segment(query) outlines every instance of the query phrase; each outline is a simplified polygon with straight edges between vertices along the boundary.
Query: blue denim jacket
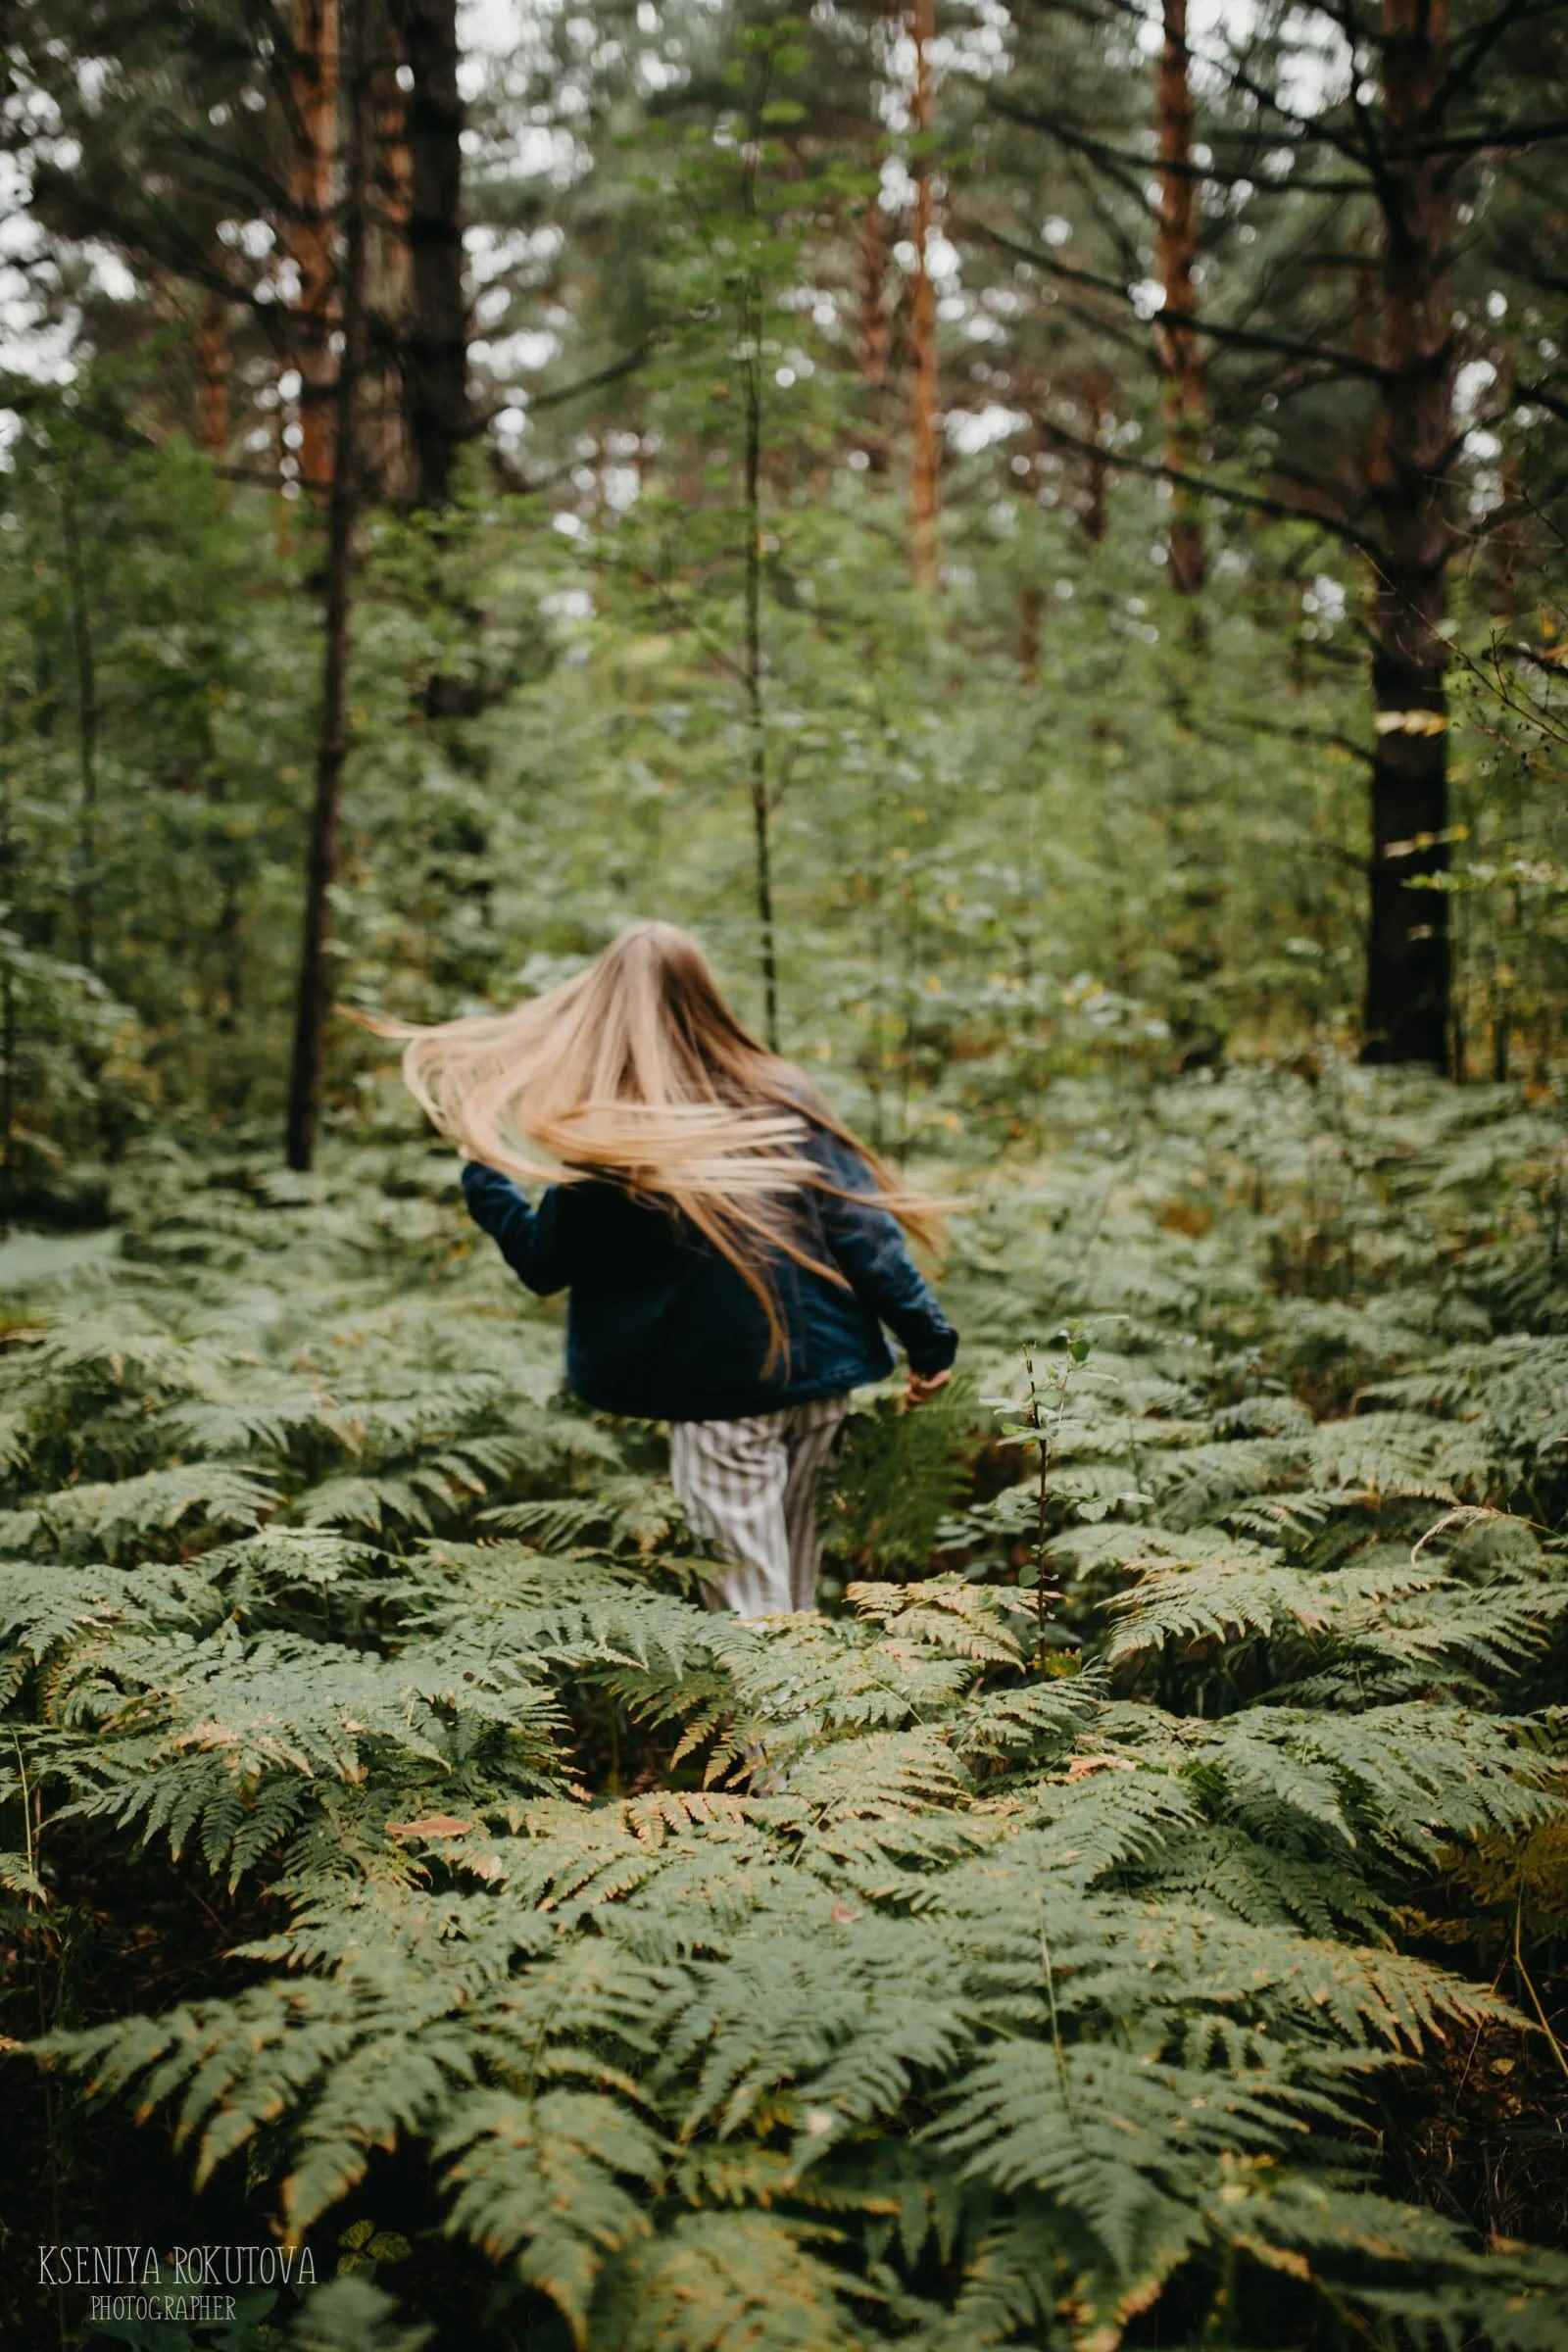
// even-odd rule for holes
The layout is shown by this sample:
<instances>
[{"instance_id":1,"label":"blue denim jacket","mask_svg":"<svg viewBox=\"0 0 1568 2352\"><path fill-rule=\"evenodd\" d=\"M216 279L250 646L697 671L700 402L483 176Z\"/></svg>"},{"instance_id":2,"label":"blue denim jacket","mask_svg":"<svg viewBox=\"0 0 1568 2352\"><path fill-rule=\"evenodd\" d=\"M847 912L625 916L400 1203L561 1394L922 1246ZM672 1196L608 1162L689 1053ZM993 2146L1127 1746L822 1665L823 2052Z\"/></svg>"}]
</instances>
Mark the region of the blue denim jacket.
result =
<instances>
[{"instance_id":1,"label":"blue denim jacket","mask_svg":"<svg viewBox=\"0 0 1568 2352\"><path fill-rule=\"evenodd\" d=\"M788 1340L784 1360L764 1376L769 1332L761 1306L737 1271L672 1207L636 1200L612 1182L594 1180L545 1190L536 1208L509 1177L472 1160L461 1172L466 1205L520 1279L540 1296L569 1290L565 1368L570 1387L588 1403L618 1414L673 1420L741 1419L880 1380L894 1368L882 1324L902 1343L912 1370L930 1375L951 1365L958 1338L908 1255L901 1227L889 1212L806 1189L801 1194L802 1246L847 1278L844 1289L781 1256L769 1265ZM860 1155L813 1125L808 1147L837 1183L869 1193L875 1184Z\"/></svg>"}]
</instances>

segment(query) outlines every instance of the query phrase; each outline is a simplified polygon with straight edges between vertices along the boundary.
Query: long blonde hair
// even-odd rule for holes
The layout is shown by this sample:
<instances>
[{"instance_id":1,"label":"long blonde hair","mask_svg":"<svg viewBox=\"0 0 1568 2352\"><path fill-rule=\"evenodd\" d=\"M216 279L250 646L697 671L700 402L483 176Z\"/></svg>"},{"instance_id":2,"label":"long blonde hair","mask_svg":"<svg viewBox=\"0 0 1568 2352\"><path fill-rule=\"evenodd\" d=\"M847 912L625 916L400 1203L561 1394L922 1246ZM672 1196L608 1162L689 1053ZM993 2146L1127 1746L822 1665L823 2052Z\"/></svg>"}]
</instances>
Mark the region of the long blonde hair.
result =
<instances>
[{"instance_id":1,"label":"long blonde hair","mask_svg":"<svg viewBox=\"0 0 1568 2352\"><path fill-rule=\"evenodd\" d=\"M797 1212L803 1189L890 1210L916 1243L933 1250L942 1236L941 1204L908 1192L880 1158L825 1109L801 1072L756 1040L726 1004L697 941L674 924L650 920L629 926L578 975L505 1013L472 1015L429 1026L355 1014L376 1033L404 1040L403 1079L436 1127L467 1154L524 1182L567 1184L605 1178L675 1207L742 1275L767 1316L770 1369L788 1345L767 1263L780 1254L842 1286L844 1275L804 1247ZM861 1153L873 1180L869 1192L842 1187L807 1151L810 1123Z\"/></svg>"}]
</instances>

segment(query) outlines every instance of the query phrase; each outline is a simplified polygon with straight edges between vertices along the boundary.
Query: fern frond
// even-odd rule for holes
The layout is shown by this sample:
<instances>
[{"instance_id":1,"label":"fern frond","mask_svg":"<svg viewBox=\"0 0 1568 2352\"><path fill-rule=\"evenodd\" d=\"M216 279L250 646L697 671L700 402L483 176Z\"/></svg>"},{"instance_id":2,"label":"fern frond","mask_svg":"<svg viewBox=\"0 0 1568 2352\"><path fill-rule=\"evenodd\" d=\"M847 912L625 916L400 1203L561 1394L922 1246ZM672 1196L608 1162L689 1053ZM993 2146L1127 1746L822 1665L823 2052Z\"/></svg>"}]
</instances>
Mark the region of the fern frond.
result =
<instances>
[{"instance_id":1,"label":"fern frond","mask_svg":"<svg viewBox=\"0 0 1568 2352\"><path fill-rule=\"evenodd\" d=\"M255 1528L276 1508L277 1497L270 1479L219 1462L204 1462L149 1471L131 1479L81 1484L40 1497L28 1507L0 1512L0 1544L25 1544L46 1541L74 1547L117 1551L150 1536L195 1525L209 1529Z\"/></svg>"},{"instance_id":2,"label":"fern frond","mask_svg":"<svg viewBox=\"0 0 1568 2352\"><path fill-rule=\"evenodd\" d=\"M514 2264L519 2277L550 2298L565 2317L579 2345L587 2340L589 2310L605 2259L650 2237L654 2225L645 2200L661 2186L668 2162L659 2135L625 2101L584 2091L551 2090L529 2098L502 2090L477 2090L462 2101L434 2143L434 2157L444 2165L450 2203L449 2227L470 2236L496 2264Z\"/></svg>"},{"instance_id":3,"label":"fern frond","mask_svg":"<svg viewBox=\"0 0 1568 2352\"><path fill-rule=\"evenodd\" d=\"M756 2213L710 2212L679 2216L656 2238L620 2261L594 2317L605 2340L631 2352L712 2352L726 2340L747 2346L747 2352L821 2352L826 2345L854 2347L864 2341L855 2305L881 2301L878 2291L818 2258L809 2248L838 2234L823 2224Z\"/></svg>"}]
</instances>

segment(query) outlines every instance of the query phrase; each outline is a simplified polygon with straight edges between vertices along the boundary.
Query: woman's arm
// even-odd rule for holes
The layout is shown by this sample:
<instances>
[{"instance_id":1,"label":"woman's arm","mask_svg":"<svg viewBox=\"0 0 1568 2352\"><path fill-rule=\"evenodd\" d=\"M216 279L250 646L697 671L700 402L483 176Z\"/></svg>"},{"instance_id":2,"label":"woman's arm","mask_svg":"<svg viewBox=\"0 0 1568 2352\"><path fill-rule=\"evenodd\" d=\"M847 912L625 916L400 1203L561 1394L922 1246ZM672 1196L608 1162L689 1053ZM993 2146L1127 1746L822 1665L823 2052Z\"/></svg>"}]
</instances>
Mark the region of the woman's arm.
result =
<instances>
[{"instance_id":1,"label":"woman's arm","mask_svg":"<svg viewBox=\"0 0 1568 2352\"><path fill-rule=\"evenodd\" d=\"M959 1338L913 1262L897 1219L887 1210L818 1193L824 1230L832 1257L858 1297L896 1336L905 1350L912 1376L911 1395L917 1382L927 1394L954 1363ZM861 1156L825 1130L817 1130L812 1146L835 1181L855 1191L870 1194L876 1191L875 1177Z\"/></svg>"},{"instance_id":2,"label":"woman's arm","mask_svg":"<svg viewBox=\"0 0 1568 2352\"><path fill-rule=\"evenodd\" d=\"M466 1205L476 1223L494 1240L511 1269L534 1292L545 1297L567 1286L571 1278L564 1214L565 1187L551 1187L543 1193L536 1210L513 1180L482 1162L465 1161L461 1180Z\"/></svg>"}]
</instances>

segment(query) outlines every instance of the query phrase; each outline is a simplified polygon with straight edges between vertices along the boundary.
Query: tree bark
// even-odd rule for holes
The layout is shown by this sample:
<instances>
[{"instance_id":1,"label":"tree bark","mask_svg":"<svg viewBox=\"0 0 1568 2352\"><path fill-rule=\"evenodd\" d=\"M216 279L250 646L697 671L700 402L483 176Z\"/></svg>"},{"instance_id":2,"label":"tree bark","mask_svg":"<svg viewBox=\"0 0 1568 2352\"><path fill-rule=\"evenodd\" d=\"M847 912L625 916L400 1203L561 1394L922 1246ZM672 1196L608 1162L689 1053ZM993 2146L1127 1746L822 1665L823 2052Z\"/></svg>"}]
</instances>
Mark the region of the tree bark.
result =
<instances>
[{"instance_id":1,"label":"tree bark","mask_svg":"<svg viewBox=\"0 0 1568 2352\"><path fill-rule=\"evenodd\" d=\"M1187 34L1187 0L1163 0L1163 37L1156 81L1156 116L1160 159L1157 260L1165 315L1158 327L1166 463L1179 471L1190 472L1200 455L1206 415L1206 391L1200 343L1190 323L1196 310L1194 268L1198 247L1198 181L1192 171L1193 106ZM1183 595L1196 596L1203 585L1206 565L1202 526L1196 499L1179 485L1173 485L1167 559L1172 585Z\"/></svg>"},{"instance_id":2,"label":"tree bark","mask_svg":"<svg viewBox=\"0 0 1568 2352\"><path fill-rule=\"evenodd\" d=\"M368 428L367 469L370 494L397 506L407 505L413 496L414 476L404 378L405 342L412 300L411 225L413 205L413 170L408 138L408 100L399 80L402 42L395 39L388 53L378 57L371 78L371 107L374 128L374 225L368 242L368 363L372 378Z\"/></svg>"},{"instance_id":3,"label":"tree bark","mask_svg":"<svg viewBox=\"0 0 1568 2352\"><path fill-rule=\"evenodd\" d=\"M287 1112L286 1152L289 1167L306 1171L313 1163L318 1113L323 1032L327 1007L328 897L336 870L341 783L346 754L346 698L353 590L353 545L360 494L358 398L364 364L368 177L366 15L372 0L344 0L346 102L344 238L340 289L343 340L337 369L328 510L321 691L314 799L307 863L304 919Z\"/></svg>"},{"instance_id":4,"label":"tree bark","mask_svg":"<svg viewBox=\"0 0 1568 2352\"><path fill-rule=\"evenodd\" d=\"M332 477L333 368L331 341L333 182L336 159L339 57L339 0L292 0L290 80L294 134L286 242L297 273L293 364L300 377L298 476L308 494L323 496Z\"/></svg>"},{"instance_id":5,"label":"tree bark","mask_svg":"<svg viewBox=\"0 0 1568 2352\"><path fill-rule=\"evenodd\" d=\"M1445 577L1454 542L1446 506L1454 429L1455 329L1447 273L1453 217L1452 161L1426 151L1441 137L1447 54L1446 0L1383 0L1384 142L1382 164L1381 299L1384 371L1368 487L1378 520L1379 554L1372 624L1376 733L1371 794L1370 894L1362 1054L1364 1061L1450 1066L1450 937L1446 895L1408 887L1417 877L1445 873L1449 863Z\"/></svg>"},{"instance_id":6,"label":"tree bark","mask_svg":"<svg viewBox=\"0 0 1568 2352\"><path fill-rule=\"evenodd\" d=\"M910 118L915 138L912 172L915 191L913 228L914 266L911 282L910 334L912 363L910 510L912 568L917 587L929 592L936 588L939 563L940 437L939 391L935 295L929 271L929 247L934 224L930 166L926 145L932 122L930 47L935 37L935 0L911 0L908 23L916 59Z\"/></svg>"},{"instance_id":7,"label":"tree bark","mask_svg":"<svg viewBox=\"0 0 1568 2352\"><path fill-rule=\"evenodd\" d=\"M196 438L198 446L217 461L226 457L229 434L229 387L231 357L227 327L227 305L220 294L210 293L205 297L194 339L196 377Z\"/></svg>"},{"instance_id":8,"label":"tree bark","mask_svg":"<svg viewBox=\"0 0 1568 2352\"><path fill-rule=\"evenodd\" d=\"M410 236L412 298L403 368L407 425L416 506L438 510L450 502L457 459L470 426L467 381L467 315L465 291L462 212L462 137L466 116L458 82L457 0L395 0L395 11L413 82L405 112L411 180Z\"/></svg>"}]
</instances>

